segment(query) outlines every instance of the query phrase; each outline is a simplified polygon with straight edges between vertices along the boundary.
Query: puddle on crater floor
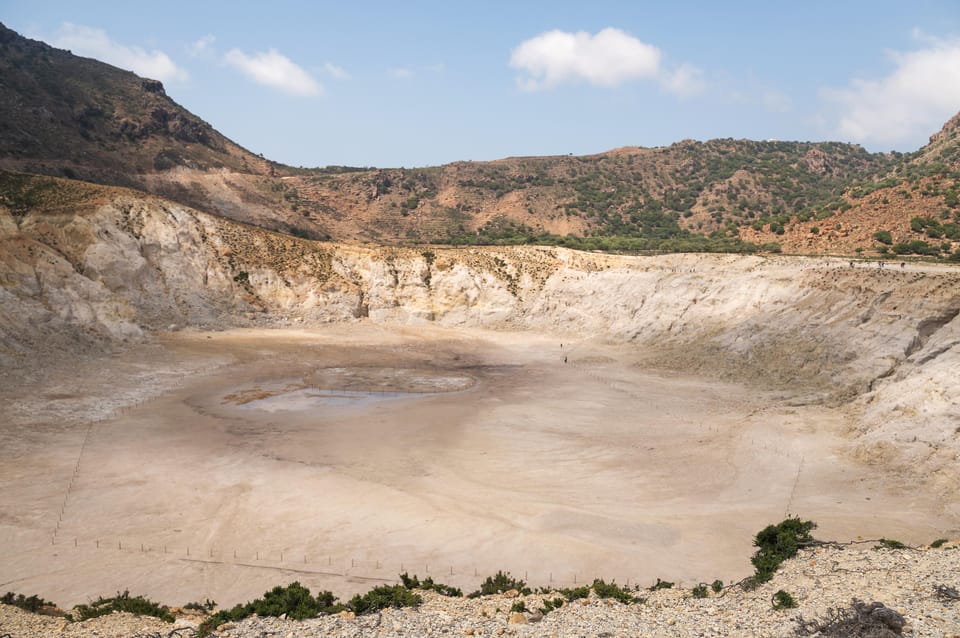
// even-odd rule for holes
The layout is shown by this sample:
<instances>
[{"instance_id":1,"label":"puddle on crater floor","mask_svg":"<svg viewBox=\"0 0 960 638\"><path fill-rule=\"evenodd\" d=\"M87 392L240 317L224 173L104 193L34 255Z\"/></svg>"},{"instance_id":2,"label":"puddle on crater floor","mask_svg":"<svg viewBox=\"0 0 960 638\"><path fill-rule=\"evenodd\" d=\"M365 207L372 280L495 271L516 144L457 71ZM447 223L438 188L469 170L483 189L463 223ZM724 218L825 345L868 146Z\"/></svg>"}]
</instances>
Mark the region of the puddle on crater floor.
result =
<instances>
[{"instance_id":1,"label":"puddle on crater floor","mask_svg":"<svg viewBox=\"0 0 960 638\"><path fill-rule=\"evenodd\" d=\"M241 407L245 409L251 409L269 412L290 411L307 411L325 408L345 408L354 409L368 407L375 404L404 399L411 399L432 396L443 393L437 392L412 392L329 390L306 388L273 395L244 403Z\"/></svg>"},{"instance_id":2,"label":"puddle on crater floor","mask_svg":"<svg viewBox=\"0 0 960 638\"><path fill-rule=\"evenodd\" d=\"M235 405L244 410L257 410L269 412L288 411L308 411L320 409L360 409L384 402L415 399L468 390L475 385L476 379L468 375L404 368L354 368L332 367L316 369L299 379L292 378L261 382L242 388L236 388L230 393L223 396L223 403Z\"/></svg>"}]
</instances>

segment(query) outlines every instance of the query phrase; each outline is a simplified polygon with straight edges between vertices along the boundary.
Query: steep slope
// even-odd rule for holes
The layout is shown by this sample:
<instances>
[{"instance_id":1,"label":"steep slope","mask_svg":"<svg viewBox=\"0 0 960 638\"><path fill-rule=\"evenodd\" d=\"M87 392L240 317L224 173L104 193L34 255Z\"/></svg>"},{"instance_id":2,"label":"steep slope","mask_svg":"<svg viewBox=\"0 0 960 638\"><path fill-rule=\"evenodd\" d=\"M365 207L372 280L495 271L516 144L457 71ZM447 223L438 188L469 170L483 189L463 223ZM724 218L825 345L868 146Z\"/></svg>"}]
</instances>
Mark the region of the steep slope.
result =
<instances>
[{"instance_id":1,"label":"steep slope","mask_svg":"<svg viewBox=\"0 0 960 638\"><path fill-rule=\"evenodd\" d=\"M783 222L779 235L770 226L742 229L741 237L754 242L778 241L786 252L849 254L857 252L884 257L895 255L927 254L937 256L960 255L960 137L960 114L956 114L923 148L894 164L889 170L856 184L843 195L844 204L830 214L818 214L811 219L793 218Z\"/></svg>"},{"instance_id":2,"label":"steep slope","mask_svg":"<svg viewBox=\"0 0 960 638\"><path fill-rule=\"evenodd\" d=\"M0 151L6 164L35 172L60 170L65 176L116 184L139 186L135 176L179 166L203 170L215 168L260 173L268 172L267 164L222 136L207 123L186 111L167 96L160 82L143 78L92 59L83 58L22 37L0 24L0 69L3 79L0 103Z\"/></svg>"},{"instance_id":3,"label":"steep slope","mask_svg":"<svg viewBox=\"0 0 960 638\"><path fill-rule=\"evenodd\" d=\"M205 210L272 228L309 235L314 232L302 218L293 214L283 196L283 187L275 173L283 167L250 153L174 102L159 82L22 37L0 23L0 168L137 188Z\"/></svg>"}]
</instances>

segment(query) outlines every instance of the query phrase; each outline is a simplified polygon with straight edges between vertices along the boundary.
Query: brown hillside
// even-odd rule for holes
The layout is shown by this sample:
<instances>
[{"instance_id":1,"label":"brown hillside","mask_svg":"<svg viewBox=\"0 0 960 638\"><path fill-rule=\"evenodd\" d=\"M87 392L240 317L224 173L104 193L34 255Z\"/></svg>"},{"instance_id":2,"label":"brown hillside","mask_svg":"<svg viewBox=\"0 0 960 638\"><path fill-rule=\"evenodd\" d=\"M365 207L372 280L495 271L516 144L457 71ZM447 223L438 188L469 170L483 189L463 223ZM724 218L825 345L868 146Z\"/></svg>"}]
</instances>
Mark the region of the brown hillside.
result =
<instances>
[{"instance_id":1,"label":"brown hillside","mask_svg":"<svg viewBox=\"0 0 960 638\"><path fill-rule=\"evenodd\" d=\"M858 146L834 143L764 142L725 139L706 142L686 141L662 148L622 148L591 156L573 156L509 158L492 162L460 162L436 168L311 172L290 178L288 183L310 215L331 215L331 234L337 236L346 231L339 222L365 220L356 237L385 241L495 240L511 236L540 234L609 235L660 239L720 231L733 235L736 228L775 212L796 215L811 208L833 205L852 180L889 166L893 158L868 153Z\"/></svg>"},{"instance_id":2,"label":"brown hillside","mask_svg":"<svg viewBox=\"0 0 960 638\"><path fill-rule=\"evenodd\" d=\"M135 188L233 219L309 238L400 243L564 243L573 247L627 250L753 250L742 241L802 253L880 254L877 249L918 251L943 256L956 248L957 179L960 174L960 116L954 118L924 148L911 155L868 153L859 146L833 142L762 142L743 140L684 141L660 148L623 147L591 156L517 157L488 162L460 162L422 169L293 169L253 155L171 100L159 82L22 37L0 24L0 168ZM877 231L890 232L889 244L877 244Z\"/></svg>"},{"instance_id":3,"label":"brown hillside","mask_svg":"<svg viewBox=\"0 0 960 638\"><path fill-rule=\"evenodd\" d=\"M822 254L859 254L889 258L891 253L908 255L917 253L904 246L913 242L926 242L930 254L947 255L960 249L960 203L957 198L960 187L960 114L956 114L938 133L931 136L929 144L874 179L856 185L843 195L848 204L831 216L806 220L792 219L781 236L771 231L769 224L762 229L742 228L740 234L745 240L755 242L778 241L786 252ZM889 242L878 241L876 233L885 231L890 234Z\"/></svg>"},{"instance_id":4,"label":"brown hillside","mask_svg":"<svg viewBox=\"0 0 960 638\"><path fill-rule=\"evenodd\" d=\"M83 58L21 36L0 23L0 169L55 176L141 189L212 212L278 229L293 228L286 221L282 192L273 176L278 166L243 149L168 97L161 83L92 59Z\"/></svg>"}]
</instances>

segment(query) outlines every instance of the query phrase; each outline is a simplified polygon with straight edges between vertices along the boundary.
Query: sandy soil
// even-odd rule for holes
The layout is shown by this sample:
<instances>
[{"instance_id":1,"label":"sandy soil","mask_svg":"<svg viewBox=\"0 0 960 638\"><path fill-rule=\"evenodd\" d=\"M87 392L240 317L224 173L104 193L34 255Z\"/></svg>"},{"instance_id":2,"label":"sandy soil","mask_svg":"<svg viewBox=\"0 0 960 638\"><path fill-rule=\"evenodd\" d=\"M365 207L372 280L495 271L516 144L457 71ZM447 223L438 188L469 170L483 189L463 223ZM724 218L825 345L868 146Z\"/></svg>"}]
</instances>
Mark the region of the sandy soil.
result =
<instances>
[{"instance_id":1,"label":"sandy soil","mask_svg":"<svg viewBox=\"0 0 960 638\"><path fill-rule=\"evenodd\" d=\"M911 543L929 542L958 524L939 515L940 506L876 470L857 465L843 452L850 414L817 405L794 405L790 396L649 369L645 352L616 344L531 333L383 327L362 323L320 329L174 333L132 350L9 382L0 393L0 589L42 594L64 606L126 589L174 604L209 598L230 605L294 580L346 596L409 571L469 589L500 568L536 584L587 582L597 577L647 585L658 577L686 584L748 576L752 534L789 513L818 521L820 538L893 537Z\"/></svg>"}]
</instances>

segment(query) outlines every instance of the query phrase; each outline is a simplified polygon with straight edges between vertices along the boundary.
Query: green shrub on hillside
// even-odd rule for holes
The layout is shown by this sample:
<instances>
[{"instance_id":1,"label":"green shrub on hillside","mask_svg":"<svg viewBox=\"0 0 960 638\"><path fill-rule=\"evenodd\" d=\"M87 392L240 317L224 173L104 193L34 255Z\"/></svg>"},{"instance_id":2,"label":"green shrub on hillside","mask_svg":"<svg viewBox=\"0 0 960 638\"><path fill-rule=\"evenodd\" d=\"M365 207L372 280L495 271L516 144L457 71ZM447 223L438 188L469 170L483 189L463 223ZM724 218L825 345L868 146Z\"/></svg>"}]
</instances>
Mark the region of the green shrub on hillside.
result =
<instances>
[{"instance_id":1,"label":"green shrub on hillside","mask_svg":"<svg viewBox=\"0 0 960 638\"><path fill-rule=\"evenodd\" d=\"M566 598L566 600L571 602L580 599L585 599L589 597L590 591L590 586L582 586L574 588L564 588L557 591Z\"/></svg>"},{"instance_id":2,"label":"green shrub on hillside","mask_svg":"<svg viewBox=\"0 0 960 638\"><path fill-rule=\"evenodd\" d=\"M783 590L778 590L772 597L771 601L774 609L779 610L789 609L797 607L796 601L791 594Z\"/></svg>"},{"instance_id":3,"label":"green shrub on hillside","mask_svg":"<svg viewBox=\"0 0 960 638\"><path fill-rule=\"evenodd\" d=\"M452 597L459 597L463 595L461 590L458 588L435 582L430 576L421 581L416 575L411 577L405 572L399 576L404 587L409 590L418 589L433 591L445 596Z\"/></svg>"},{"instance_id":4,"label":"green shrub on hillside","mask_svg":"<svg viewBox=\"0 0 960 638\"><path fill-rule=\"evenodd\" d=\"M33 613L37 613L44 608L56 608L55 604L36 595L26 596L12 592L8 592L0 598L0 603L17 607L26 611Z\"/></svg>"},{"instance_id":5,"label":"green shrub on hillside","mask_svg":"<svg viewBox=\"0 0 960 638\"><path fill-rule=\"evenodd\" d=\"M217 606L217 602L208 598L202 603L195 601L183 605L183 609L189 610L200 611L211 613Z\"/></svg>"},{"instance_id":6,"label":"green shrub on hillside","mask_svg":"<svg viewBox=\"0 0 960 638\"><path fill-rule=\"evenodd\" d=\"M343 605L338 603L336 598L330 591L323 591L314 598L308 588L304 587L297 581L285 587L278 586L265 593L262 598L243 604L239 604L228 610L221 610L204 621L198 628L198 634L202 637L208 635L218 626L229 621L238 621L253 615L278 617L284 615L292 619L301 620L323 614L336 613L345 609Z\"/></svg>"},{"instance_id":7,"label":"green shrub on hillside","mask_svg":"<svg viewBox=\"0 0 960 638\"><path fill-rule=\"evenodd\" d=\"M531 591L523 580L519 580L512 577L509 572L498 571L496 575L492 577L487 577L481 584L480 589L470 594L470 597L476 597L482 595L488 595L507 592L511 590L515 590L525 595L531 593Z\"/></svg>"},{"instance_id":8,"label":"green shrub on hillside","mask_svg":"<svg viewBox=\"0 0 960 638\"><path fill-rule=\"evenodd\" d=\"M543 599L543 606L539 610L542 614L546 615L550 612L563 606L567 602L561 597L556 597L552 599Z\"/></svg>"},{"instance_id":9,"label":"green shrub on hillside","mask_svg":"<svg viewBox=\"0 0 960 638\"><path fill-rule=\"evenodd\" d=\"M374 588L365 594L354 596L349 603L349 608L359 615L376 612L388 608L417 607L422 603L422 598L401 585L383 585Z\"/></svg>"},{"instance_id":10,"label":"green shrub on hillside","mask_svg":"<svg viewBox=\"0 0 960 638\"><path fill-rule=\"evenodd\" d=\"M140 616L151 616L156 617L166 622L172 623L175 619L167 607L140 596L130 596L129 591L125 591L111 598L105 598L101 597L89 605L82 604L75 607L71 613L66 615L67 619L73 621L82 621L110 614L116 612L126 612Z\"/></svg>"},{"instance_id":11,"label":"green shrub on hillside","mask_svg":"<svg viewBox=\"0 0 960 638\"><path fill-rule=\"evenodd\" d=\"M921 240L912 240L908 242L900 242L893 245L893 252L899 255L910 254L928 255L935 256L939 254L940 250L939 246L932 246L925 241Z\"/></svg>"},{"instance_id":12,"label":"green shrub on hillside","mask_svg":"<svg viewBox=\"0 0 960 638\"><path fill-rule=\"evenodd\" d=\"M607 583L601 579L595 579L592 585L593 590L599 598L604 599L611 598L625 604L629 604L635 602L635 596L625 587L618 586L615 582Z\"/></svg>"},{"instance_id":13,"label":"green shrub on hillside","mask_svg":"<svg viewBox=\"0 0 960 638\"><path fill-rule=\"evenodd\" d=\"M655 591L663 589L670 589L674 587L674 583L669 581L664 581L658 578L655 584L648 588L651 591Z\"/></svg>"},{"instance_id":14,"label":"green shrub on hillside","mask_svg":"<svg viewBox=\"0 0 960 638\"><path fill-rule=\"evenodd\" d=\"M751 560L755 568L755 573L748 582L748 586L755 586L770 580L776 571L784 561L795 556L802 545L815 541L810 533L817 525L811 521L802 521L798 518L789 518L776 525L770 525L759 532L755 537L754 545L758 548Z\"/></svg>"}]
</instances>

